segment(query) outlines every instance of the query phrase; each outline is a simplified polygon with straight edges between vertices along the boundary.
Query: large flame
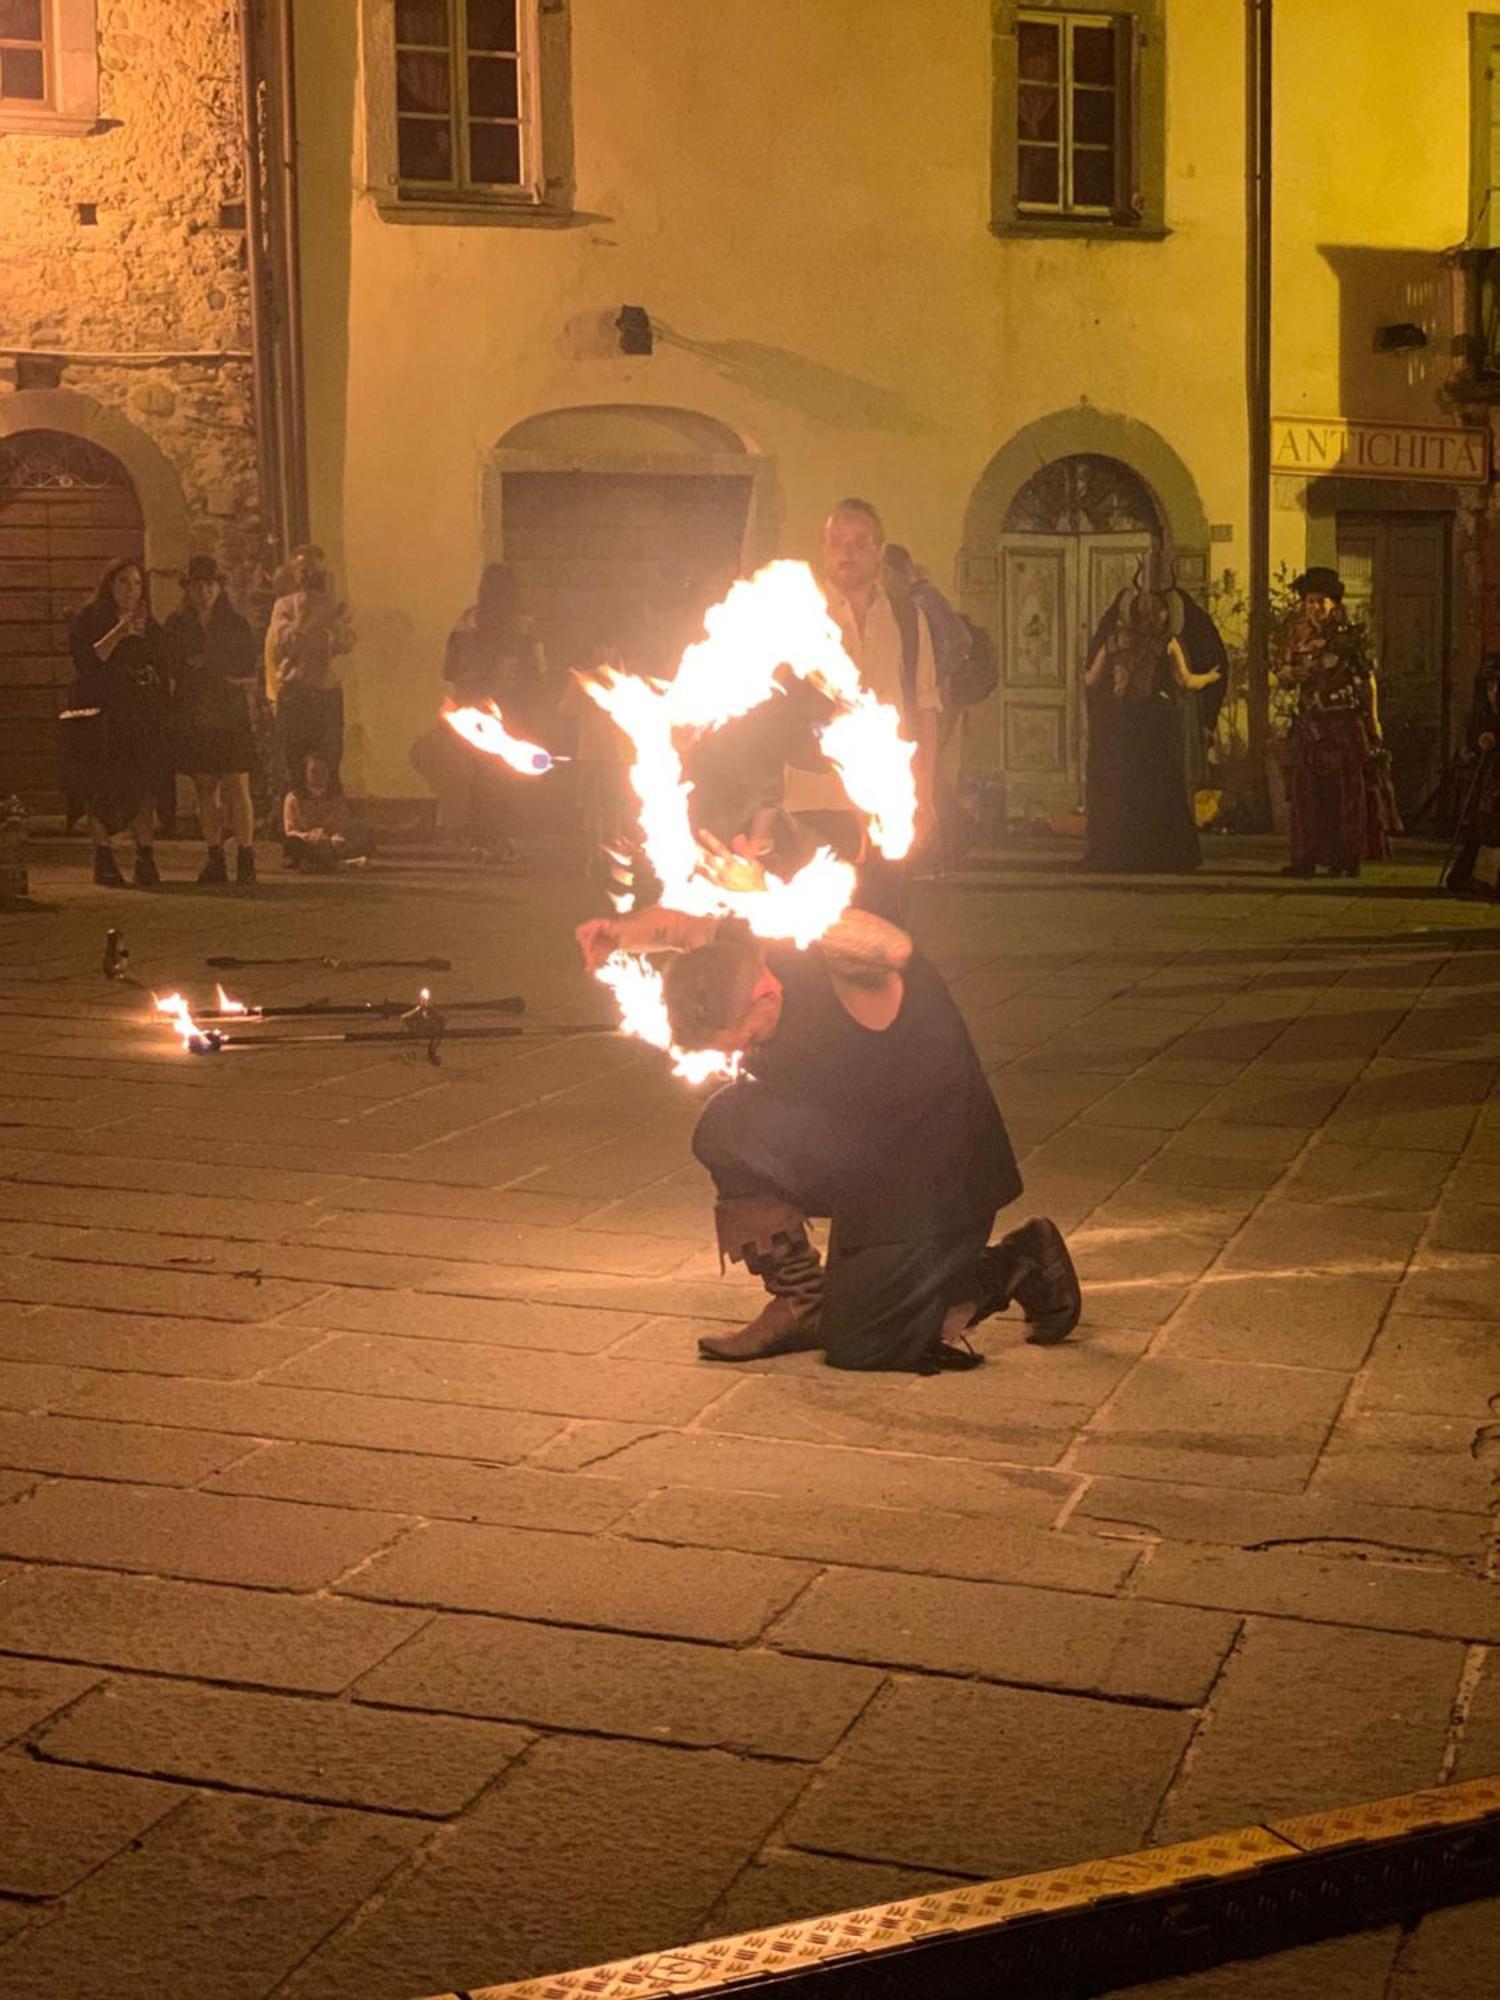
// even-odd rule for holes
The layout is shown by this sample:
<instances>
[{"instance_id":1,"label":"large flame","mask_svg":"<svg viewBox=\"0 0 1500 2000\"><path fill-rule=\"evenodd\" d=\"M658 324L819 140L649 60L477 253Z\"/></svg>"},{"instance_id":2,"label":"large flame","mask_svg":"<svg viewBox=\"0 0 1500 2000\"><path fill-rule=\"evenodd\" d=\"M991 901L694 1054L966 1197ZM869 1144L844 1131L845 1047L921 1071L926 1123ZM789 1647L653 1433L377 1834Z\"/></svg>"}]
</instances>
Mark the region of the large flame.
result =
<instances>
[{"instance_id":1,"label":"large flame","mask_svg":"<svg viewBox=\"0 0 1500 2000\"><path fill-rule=\"evenodd\" d=\"M491 700L482 704L463 706L445 704L441 712L444 720L460 737L485 754L498 757L521 776L541 776L553 767L554 760L548 750L510 735L498 705Z\"/></svg>"},{"instance_id":2,"label":"large flame","mask_svg":"<svg viewBox=\"0 0 1500 2000\"><path fill-rule=\"evenodd\" d=\"M584 687L635 746L630 779L639 804L640 844L662 886L662 904L694 916L738 915L758 936L807 946L825 933L846 911L854 890L855 870L823 848L789 880L770 876L760 888L738 887L734 870L702 845L693 833L678 739L703 735L781 695L783 666L825 695L834 712L816 733L876 846L893 859L908 853L915 831L914 745L900 735L900 717L865 688L808 566L781 560L739 583L705 616L706 639L686 649L673 682L652 681L605 668L582 677ZM614 992L626 1030L671 1053L677 1073L694 1080L737 1073L739 1058L673 1048L659 974L645 959L615 953L597 975Z\"/></svg>"}]
</instances>

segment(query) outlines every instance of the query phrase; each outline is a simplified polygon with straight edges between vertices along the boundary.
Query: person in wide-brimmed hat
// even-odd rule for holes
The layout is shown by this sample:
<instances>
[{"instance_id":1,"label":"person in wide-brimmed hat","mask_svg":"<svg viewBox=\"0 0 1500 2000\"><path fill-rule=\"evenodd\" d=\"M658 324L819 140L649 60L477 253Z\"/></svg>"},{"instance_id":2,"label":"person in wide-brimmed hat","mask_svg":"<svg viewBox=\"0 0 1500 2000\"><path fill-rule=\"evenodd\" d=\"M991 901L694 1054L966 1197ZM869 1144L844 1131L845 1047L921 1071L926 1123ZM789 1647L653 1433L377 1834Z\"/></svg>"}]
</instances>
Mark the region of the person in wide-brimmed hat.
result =
<instances>
[{"instance_id":1,"label":"person in wide-brimmed hat","mask_svg":"<svg viewBox=\"0 0 1500 2000\"><path fill-rule=\"evenodd\" d=\"M236 882L248 886L256 881L253 809L249 776L254 761L252 705L259 653L249 624L230 602L220 566L210 554L193 555L181 579L184 601L165 626L175 685L174 716L178 764L191 774L197 795L200 825L209 852L198 881L208 884L228 882L224 837L228 831L236 842Z\"/></svg>"},{"instance_id":2,"label":"person in wide-brimmed hat","mask_svg":"<svg viewBox=\"0 0 1500 2000\"><path fill-rule=\"evenodd\" d=\"M1378 716L1375 674L1363 629L1343 611L1344 583L1334 569L1315 565L1296 578L1292 587L1300 603L1279 633L1275 670L1278 683L1293 694L1293 714L1286 746L1291 855L1283 874L1310 878L1321 864L1333 875L1356 877L1364 860L1383 859L1388 852L1387 833L1400 830L1387 775Z\"/></svg>"}]
</instances>

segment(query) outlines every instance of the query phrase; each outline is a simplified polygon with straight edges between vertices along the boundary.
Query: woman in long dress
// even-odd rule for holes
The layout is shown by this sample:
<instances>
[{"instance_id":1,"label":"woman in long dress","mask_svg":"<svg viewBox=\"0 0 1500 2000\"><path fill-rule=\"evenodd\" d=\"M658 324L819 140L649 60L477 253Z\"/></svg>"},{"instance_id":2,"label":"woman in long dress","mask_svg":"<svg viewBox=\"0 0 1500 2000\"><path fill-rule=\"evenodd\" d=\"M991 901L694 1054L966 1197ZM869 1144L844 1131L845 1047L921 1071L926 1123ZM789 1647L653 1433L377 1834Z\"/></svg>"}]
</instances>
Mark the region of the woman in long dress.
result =
<instances>
[{"instance_id":1,"label":"woman in long dress","mask_svg":"<svg viewBox=\"0 0 1500 2000\"><path fill-rule=\"evenodd\" d=\"M1293 695L1293 715L1286 745L1291 856L1282 874L1310 878L1321 864L1334 876L1358 877L1362 861L1383 859L1389 852L1387 833L1401 830L1385 770L1373 667L1363 629L1343 610L1344 585L1334 570L1314 567L1294 581L1299 606L1279 632L1275 666L1276 681Z\"/></svg>"},{"instance_id":2,"label":"woman in long dress","mask_svg":"<svg viewBox=\"0 0 1500 2000\"><path fill-rule=\"evenodd\" d=\"M1169 605L1160 593L1139 590L1124 598L1110 636L1099 646L1085 673L1089 737L1086 783L1087 843L1083 866L1092 871L1139 873L1193 871L1201 861L1197 827L1188 802L1180 696L1218 682L1218 669L1195 675L1170 627Z\"/></svg>"},{"instance_id":3,"label":"woman in long dress","mask_svg":"<svg viewBox=\"0 0 1500 2000\"><path fill-rule=\"evenodd\" d=\"M168 652L162 628L151 614L143 567L135 558L121 558L107 566L93 600L78 613L69 632L75 674L71 714L86 721L89 747L78 768L69 774L69 790L79 789L86 797L94 848L94 881L104 887L125 884L111 843L128 826L136 849L132 880L137 887L154 888L161 882L154 855L155 793L166 735L170 681Z\"/></svg>"}]
</instances>

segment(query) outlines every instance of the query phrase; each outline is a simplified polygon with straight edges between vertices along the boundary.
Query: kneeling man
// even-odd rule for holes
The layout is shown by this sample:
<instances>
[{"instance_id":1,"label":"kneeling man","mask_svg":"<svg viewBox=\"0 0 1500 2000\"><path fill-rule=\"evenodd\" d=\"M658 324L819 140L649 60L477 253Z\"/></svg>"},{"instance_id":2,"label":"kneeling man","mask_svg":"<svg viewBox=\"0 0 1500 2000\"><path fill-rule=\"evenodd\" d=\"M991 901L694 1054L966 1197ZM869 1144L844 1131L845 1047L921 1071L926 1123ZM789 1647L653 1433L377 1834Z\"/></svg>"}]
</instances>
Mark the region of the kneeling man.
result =
<instances>
[{"instance_id":1,"label":"kneeling man","mask_svg":"<svg viewBox=\"0 0 1500 2000\"><path fill-rule=\"evenodd\" d=\"M693 1137L694 1152L714 1179L719 1252L759 1276L771 1298L755 1320L736 1332L699 1341L704 1357L736 1361L819 1347L835 1368L921 1372L976 1366L983 1357L959 1342L969 1327L1017 1302L1037 1343L1060 1342L1075 1328L1082 1309L1078 1281L1061 1234L1052 1222L1037 1218L987 1248L996 1212L1020 1195L1022 1183L1005 1127L964 1022L939 972L895 925L852 910L810 950L759 943L742 924L653 908L581 925L577 938L591 970L615 950L673 953L663 973L673 1037L680 1048L743 1051L745 1073L708 1100ZM827 1269L808 1236L808 1217L831 1219Z\"/></svg>"}]
</instances>

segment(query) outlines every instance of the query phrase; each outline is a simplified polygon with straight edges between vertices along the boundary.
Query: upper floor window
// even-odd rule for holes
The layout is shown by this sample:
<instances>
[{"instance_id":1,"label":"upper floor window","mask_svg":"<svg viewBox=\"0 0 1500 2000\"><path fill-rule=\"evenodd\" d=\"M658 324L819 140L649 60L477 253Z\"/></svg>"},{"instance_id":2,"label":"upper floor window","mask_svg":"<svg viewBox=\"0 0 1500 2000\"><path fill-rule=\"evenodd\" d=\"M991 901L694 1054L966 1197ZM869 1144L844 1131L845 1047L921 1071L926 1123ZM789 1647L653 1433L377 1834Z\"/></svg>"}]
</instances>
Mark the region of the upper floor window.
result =
<instances>
[{"instance_id":1,"label":"upper floor window","mask_svg":"<svg viewBox=\"0 0 1500 2000\"><path fill-rule=\"evenodd\" d=\"M0 105L40 108L48 103L48 47L49 11L42 0L0 0Z\"/></svg>"},{"instance_id":2,"label":"upper floor window","mask_svg":"<svg viewBox=\"0 0 1500 2000\"><path fill-rule=\"evenodd\" d=\"M397 0L395 18L398 161L401 186L415 193L507 190L519 194L533 184L538 135L533 85L535 13L528 0Z\"/></svg>"},{"instance_id":3,"label":"upper floor window","mask_svg":"<svg viewBox=\"0 0 1500 2000\"><path fill-rule=\"evenodd\" d=\"M90 131L97 121L99 64L96 34L96 0L0 0L0 132L37 132L80 135Z\"/></svg>"},{"instance_id":4,"label":"upper floor window","mask_svg":"<svg viewBox=\"0 0 1500 2000\"><path fill-rule=\"evenodd\" d=\"M1128 74L1122 78L1122 55L1129 56L1128 17L1062 14L1022 16L1018 23L1018 206L1024 211L1108 216L1117 205L1122 158L1128 150L1122 124L1128 116Z\"/></svg>"},{"instance_id":5,"label":"upper floor window","mask_svg":"<svg viewBox=\"0 0 1500 2000\"><path fill-rule=\"evenodd\" d=\"M568 94L568 0L363 0L367 183L377 199L393 215L504 220L544 219L567 212L571 158Z\"/></svg>"},{"instance_id":6,"label":"upper floor window","mask_svg":"<svg viewBox=\"0 0 1500 2000\"><path fill-rule=\"evenodd\" d=\"M1047 0L999 0L995 15L994 227L1001 233L1160 234L1164 226L1164 71L1162 18L1165 0L1096 0L1092 7L1070 7Z\"/></svg>"}]
</instances>

